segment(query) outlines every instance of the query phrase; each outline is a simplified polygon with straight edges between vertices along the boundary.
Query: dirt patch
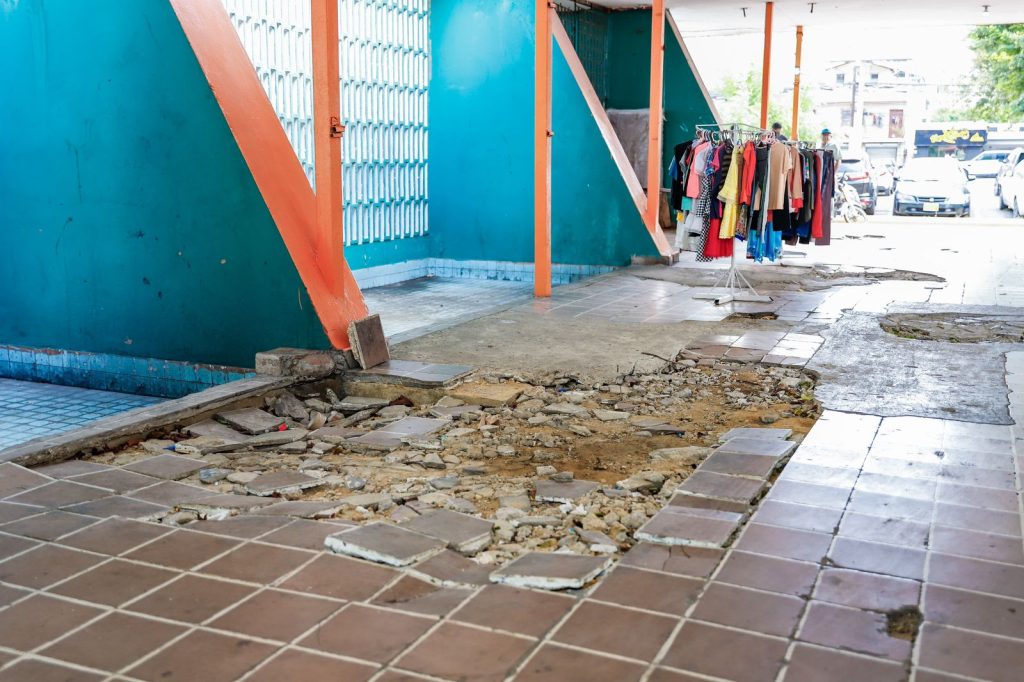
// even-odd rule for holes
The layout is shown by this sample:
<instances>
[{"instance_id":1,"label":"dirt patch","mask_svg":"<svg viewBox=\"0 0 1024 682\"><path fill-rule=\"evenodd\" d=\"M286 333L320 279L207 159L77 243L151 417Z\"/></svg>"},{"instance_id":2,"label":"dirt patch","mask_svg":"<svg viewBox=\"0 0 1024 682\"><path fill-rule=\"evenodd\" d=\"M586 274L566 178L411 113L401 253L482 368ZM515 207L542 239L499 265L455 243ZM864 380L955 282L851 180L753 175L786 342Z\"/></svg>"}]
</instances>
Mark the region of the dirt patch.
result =
<instances>
[{"instance_id":1,"label":"dirt patch","mask_svg":"<svg viewBox=\"0 0 1024 682\"><path fill-rule=\"evenodd\" d=\"M887 629L887 634L892 637L909 641L915 641L923 619L923 615L917 606L905 606L886 613Z\"/></svg>"},{"instance_id":2,"label":"dirt patch","mask_svg":"<svg viewBox=\"0 0 1024 682\"><path fill-rule=\"evenodd\" d=\"M904 338L918 340L941 341L952 343L973 343L1000 342L1019 343L1024 342L1024 317L976 314L937 313L939 314L902 314L888 315L880 321L881 328L891 334Z\"/></svg>"},{"instance_id":3,"label":"dirt patch","mask_svg":"<svg viewBox=\"0 0 1024 682\"><path fill-rule=\"evenodd\" d=\"M773 312L734 312L726 319L744 319L767 320L778 320L778 315Z\"/></svg>"}]
</instances>

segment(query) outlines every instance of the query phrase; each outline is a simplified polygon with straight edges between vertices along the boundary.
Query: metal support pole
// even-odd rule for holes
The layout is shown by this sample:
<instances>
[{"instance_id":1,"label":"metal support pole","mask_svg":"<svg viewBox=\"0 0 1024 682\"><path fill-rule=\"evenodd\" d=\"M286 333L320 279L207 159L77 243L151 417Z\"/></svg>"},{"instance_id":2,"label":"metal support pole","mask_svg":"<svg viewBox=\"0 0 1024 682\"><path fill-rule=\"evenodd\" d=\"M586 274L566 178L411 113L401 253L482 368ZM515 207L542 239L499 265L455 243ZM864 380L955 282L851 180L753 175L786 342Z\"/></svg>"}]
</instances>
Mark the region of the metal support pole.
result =
<instances>
[{"instance_id":1,"label":"metal support pole","mask_svg":"<svg viewBox=\"0 0 1024 682\"><path fill-rule=\"evenodd\" d=\"M549 6L548 0L535 0L536 37L535 56L534 187L534 292L536 297L550 297L552 292L551 261L551 139L553 135L551 128L552 38L549 12L553 11Z\"/></svg>"},{"instance_id":2,"label":"metal support pole","mask_svg":"<svg viewBox=\"0 0 1024 682\"><path fill-rule=\"evenodd\" d=\"M795 63L793 97L792 121L790 138L793 140L799 140L798 125L799 121L800 101L801 61L803 33L803 26L797 26L796 31L796 40Z\"/></svg>"},{"instance_id":3,"label":"metal support pole","mask_svg":"<svg viewBox=\"0 0 1024 682\"><path fill-rule=\"evenodd\" d=\"M647 208L645 220L649 231L654 232L658 226L661 192L662 140L664 43L665 19L664 0L653 0L651 10L651 29L649 119L649 139L647 177Z\"/></svg>"},{"instance_id":4,"label":"metal support pole","mask_svg":"<svg viewBox=\"0 0 1024 682\"><path fill-rule=\"evenodd\" d=\"M771 42L773 7L773 2L769 1L765 5L764 38L764 46L762 70L762 81L760 127L764 128L768 128L768 116L770 81L771 61Z\"/></svg>"},{"instance_id":5,"label":"metal support pole","mask_svg":"<svg viewBox=\"0 0 1024 682\"><path fill-rule=\"evenodd\" d=\"M341 138L344 128L340 122L339 39L338 5L337 0L313 0L311 9L313 81L316 231L314 246L318 261L331 263L344 257L341 156ZM340 283L333 280L337 268L327 266L324 271L332 288Z\"/></svg>"}]
</instances>

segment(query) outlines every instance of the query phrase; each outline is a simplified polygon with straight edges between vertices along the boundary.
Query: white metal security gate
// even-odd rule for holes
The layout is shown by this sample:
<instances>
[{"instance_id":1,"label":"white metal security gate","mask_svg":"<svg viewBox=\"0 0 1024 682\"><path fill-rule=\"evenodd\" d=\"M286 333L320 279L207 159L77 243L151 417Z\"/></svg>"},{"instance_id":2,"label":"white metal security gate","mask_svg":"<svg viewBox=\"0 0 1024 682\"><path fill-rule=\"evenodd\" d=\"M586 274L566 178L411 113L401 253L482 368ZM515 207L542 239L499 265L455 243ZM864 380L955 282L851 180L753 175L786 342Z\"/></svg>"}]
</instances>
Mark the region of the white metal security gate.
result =
<instances>
[{"instance_id":1,"label":"white metal security gate","mask_svg":"<svg viewBox=\"0 0 1024 682\"><path fill-rule=\"evenodd\" d=\"M343 142L343 181L346 245L360 244L425 235L428 229L428 186L427 110L430 69L429 38L429 0L339 0L341 120L347 126ZM222 0L311 184L314 180L314 155L312 133L312 60L310 0Z\"/></svg>"}]
</instances>

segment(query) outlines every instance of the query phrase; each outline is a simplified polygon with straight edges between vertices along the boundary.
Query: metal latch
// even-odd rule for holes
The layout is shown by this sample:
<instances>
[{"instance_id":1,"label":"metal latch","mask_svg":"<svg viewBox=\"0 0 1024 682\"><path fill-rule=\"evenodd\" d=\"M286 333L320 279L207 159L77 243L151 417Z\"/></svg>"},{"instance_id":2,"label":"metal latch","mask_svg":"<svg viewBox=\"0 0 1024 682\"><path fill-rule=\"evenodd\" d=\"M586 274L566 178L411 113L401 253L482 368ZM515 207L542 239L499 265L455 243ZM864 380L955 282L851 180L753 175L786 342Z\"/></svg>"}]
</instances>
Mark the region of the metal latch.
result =
<instances>
[{"instance_id":1,"label":"metal latch","mask_svg":"<svg viewBox=\"0 0 1024 682\"><path fill-rule=\"evenodd\" d=\"M340 118L331 116L330 121L330 136L333 138L341 138L345 132L346 126L340 123Z\"/></svg>"}]
</instances>

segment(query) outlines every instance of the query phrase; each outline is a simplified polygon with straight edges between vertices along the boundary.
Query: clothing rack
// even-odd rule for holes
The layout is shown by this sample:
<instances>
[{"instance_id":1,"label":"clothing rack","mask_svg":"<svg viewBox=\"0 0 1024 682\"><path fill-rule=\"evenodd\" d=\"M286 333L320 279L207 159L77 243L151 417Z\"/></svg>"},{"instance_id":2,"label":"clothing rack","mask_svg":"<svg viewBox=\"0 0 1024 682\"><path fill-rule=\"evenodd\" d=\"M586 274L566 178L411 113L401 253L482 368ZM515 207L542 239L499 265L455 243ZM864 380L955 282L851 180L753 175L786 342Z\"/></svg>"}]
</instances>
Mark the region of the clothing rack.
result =
<instances>
[{"instance_id":1,"label":"clothing rack","mask_svg":"<svg viewBox=\"0 0 1024 682\"><path fill-rule=\"evenodd\" d=\"M716 306L736 301L741 302L772 302L771 297L759 294L738 268L734 249L730 257L730 267L716 281L710 292L694 294L693 298L700 300L712 300ZM773 131L742 123L730 123L728 124L699 124L695 126L696 130L714 134L726 133L738 138L759 139L769 142L777 141ZM725 291L715 292L720 288Z\"/></svg>"}]
</instances>

